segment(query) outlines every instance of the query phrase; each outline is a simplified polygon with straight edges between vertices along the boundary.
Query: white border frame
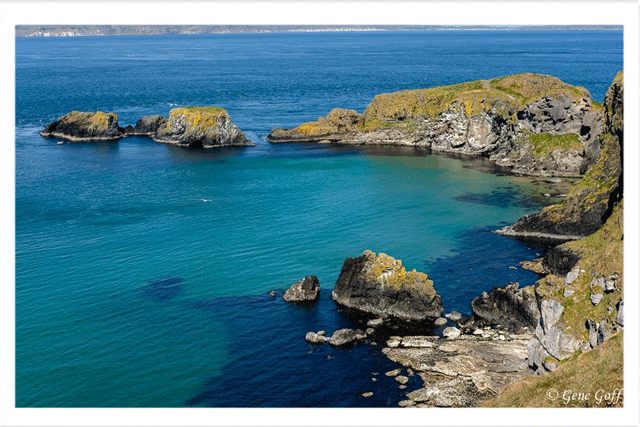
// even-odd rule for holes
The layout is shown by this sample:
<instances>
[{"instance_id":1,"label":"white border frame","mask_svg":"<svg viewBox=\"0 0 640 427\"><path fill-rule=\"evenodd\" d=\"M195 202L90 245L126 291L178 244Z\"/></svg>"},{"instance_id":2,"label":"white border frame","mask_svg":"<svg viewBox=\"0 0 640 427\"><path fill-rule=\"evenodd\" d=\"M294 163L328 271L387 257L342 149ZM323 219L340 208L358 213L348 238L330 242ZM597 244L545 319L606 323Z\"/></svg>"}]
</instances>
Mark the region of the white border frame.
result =
<instances>
[{"instance_id":1,"label":"white border frame","mask_svg":"<svg viewBox=\"0 0 640 427\"><path fill-rule=\"evenodd\" d=\"M0 265L3 279L0 288L0 380L0 424L5 426L152 425L258 425L285 426L352 425L356 426L391 425L494 425L632 426L639 426L638 409L638 272L638 160L638 82L639 10L637 2L590 1L546 2L408 2L404 1L356 2L325 1L309 2L266 1L222 2L108 2L92 3L56 2L4 3L0 11L1 99L0 132L1 192ZM15 25L42 25L46 24L77 25L216 25L287 25L375 25L624 25L625 73L625 274L627 285L625 290L626 320L624 409L593 408L589 409L403 409L225 409L203 408L157 409L37 409L15 408L15 202L15 164Z\"/></svg>"}]
</instances>

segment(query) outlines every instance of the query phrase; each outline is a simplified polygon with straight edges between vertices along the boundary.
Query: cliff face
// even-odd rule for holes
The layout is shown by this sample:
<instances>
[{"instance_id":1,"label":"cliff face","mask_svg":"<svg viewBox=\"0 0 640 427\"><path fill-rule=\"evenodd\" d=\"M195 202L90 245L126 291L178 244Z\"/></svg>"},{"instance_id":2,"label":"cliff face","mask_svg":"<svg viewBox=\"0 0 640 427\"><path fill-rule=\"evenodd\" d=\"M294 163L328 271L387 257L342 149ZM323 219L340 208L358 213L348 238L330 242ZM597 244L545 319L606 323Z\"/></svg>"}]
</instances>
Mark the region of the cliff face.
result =
<instances>
[{"instance_id":1,"label":"cliff face","mask_svg":"<svg viewBox=\"0 0 640 427\"><path fill-rule=\"evenodd\" d=\"M604 129L598 138L600 144L595 147L598 153L596 161L587 171L582 180L569 191L564 201L559 204L550 206L539 212L521 218L516 224L504 228L498 231L504 235L538 238L549 238L561 240L574 240L591 234L600 228L611 214L615 204L621 200L623 185L622 179L623 133L623 101L624 83L623 72L619 72L608 90L605 99Z\"/></svg>"},{"instance_id":2,"label":"cliff face","mask_svg":"<svg viewBox=\"0 0 640 427\"><path fill-rule=\"evenodd\" d=\"M331 297L340 305L377 316L386 316L406 321L418 321L433 320L439 317L443 311L441 298L436 292L433 286L433 282L424 273L413 271L407 272L400 261L382 253L377 255L366 249L359 258L346 258Z\"/></svg>"},{"instance_id":3,"label":"cliff face","mask_svg":"<svg viewBox=\"0 0 640 427\"><path fill-rule=\"evenodd\" d=\"M175 108L170 111L170 115L166 123L158 128L153 137L154 141L175 144L198 148L220 146L253 145L237 127L232 123L228 114L225 110L217 107L189 107L187 108Z\"/></svg>"},{"instance_id":4,"label":"cliff face","mask_svg":"<svg viewBox=\"0 0 640 427\"><path fill-rule=\"evenodd\" d=\"M369 145L400 145L422 147L437 151L486 156L501 166L511 167L514 172L529 175L579 176L596 157L597 139L602 119L602 107L592 101L586 89L569 85L554 77L534 74L520 74L496 79L470 82L428 89L410 90L376 96L362 115L352 110L334 109L327 116L289 130L275 128L266 139L270 142L309 142Z\"/></svg>"},{"instance_id":5,"label":"cliff face","mask_svg":"<svg viewBox=\"0 0 640 427\"><path fill-rule=\"evenodd\" d=\"M74 111L60 117L58 120L53 122L46 126L44 130L40 132L40 136L49 137L61 138L73 141L115 140L124 136L121 128L118 127L118 116L113 113L105 113L101 111L95 113Z\"/></svg>"},{"instance_id":6,"label":"cliff face","mask_svg":"<svg viewBox=\"0 0 640 427\"><path fill-rule=\"evenodd\" d=\"M602 144L597 161L587 172L584 178L574 186L561 204L549 207L538 213L524 217L511 227L507 227L507 231L519 235L550 234L571 232L586 235L553 248L545 257L543 264L548 274L536 283L534 289L540 316L536 326L535 336L528 344L528 363L531 368L543 371L555 369L558 363L574 354L576 350L584 351L602 344L610 336L622 328L624 323L623 303L624 287L623 248L622 150L623 144L623 73L619 72L605 96L605 126L600 138ZM609 362L622 365L621 359Z\"/></svg>"}]
</instances>

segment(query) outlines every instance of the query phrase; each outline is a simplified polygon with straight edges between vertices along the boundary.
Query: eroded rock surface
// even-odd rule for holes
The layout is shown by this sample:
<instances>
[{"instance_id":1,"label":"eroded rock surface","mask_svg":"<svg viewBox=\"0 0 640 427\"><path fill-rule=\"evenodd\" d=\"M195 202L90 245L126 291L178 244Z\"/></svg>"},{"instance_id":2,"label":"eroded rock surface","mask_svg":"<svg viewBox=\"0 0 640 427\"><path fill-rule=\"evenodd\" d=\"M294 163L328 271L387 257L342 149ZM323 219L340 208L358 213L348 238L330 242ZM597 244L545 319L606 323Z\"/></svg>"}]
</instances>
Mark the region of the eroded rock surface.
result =
<instances>
[{"instance_id":1,"label":"eroded rock surface","mask_svg":"<svg viewBox=\"0 0 640 427\"><path fill-rule=\"evenodd\" d=\"M596 141L602 125L602 107L593 103L586 89L569 85L554 77L527 73L489 80L468 82L447 86L377 95L361 115L352 110L334 109L327 116L291 129L275 128L266 139L271 143L294 142L310 142L367 145L397 145L427 148L436 151L485 156L519 174L542 176L580 176L597 156L598 145Z\"/></svg>"},{"instance_id":2,"label":"eroded rock surface","mask_svg":"<svg viewBox=\"0 0 640 427\"><path fill-rule=\"evenodd\" d=\"M469 407L476 406L483 400L493 397L504 387L515 380L529 374L526 359L528 355L527 344L532 335L511 335L503 340L498 339L498 335L492 331L487 337L467 335L461 335L456 338L443 339L432 336L411 336L401 338L399 347L385 347L382 351L390 359L416 372L423 379L424 387L407 393L407 400L399 406L408 406L431 407L436 406L459 407Z\"/></svg>"},{"instance_id":3,"label":"eroded rock surface","mask_svg":"<svg viewBox=\"0 0 640 427\"><path fill-rule=\"evenodd\" d=\"M359 258L346 258L331 297L340 305L377 316L386 316L405 321L416 321L420 322L437 319L443 312L441 298L436 292L432 282L424 273L413 271L408 271L402 266L402 262L382 253L377 255L367 249Z\"/></svg>"},{"instance_id":4,"label":"eroded rock surface","mask_svg":"<svg viewBox=\"0 0 640 427\"><path fill-rule=\"evenodd\" d=\"M532 330L536 327L540 314L537 304L536 296L532 287L519 288L519 283L512 282L502 287L495 287L488 292L484 292L479 296L472 300L471 305L473 312L477 319L477 324L493 326L498 324L513 331L521 331L525 326Z\"/></svg>"}]
</instances>

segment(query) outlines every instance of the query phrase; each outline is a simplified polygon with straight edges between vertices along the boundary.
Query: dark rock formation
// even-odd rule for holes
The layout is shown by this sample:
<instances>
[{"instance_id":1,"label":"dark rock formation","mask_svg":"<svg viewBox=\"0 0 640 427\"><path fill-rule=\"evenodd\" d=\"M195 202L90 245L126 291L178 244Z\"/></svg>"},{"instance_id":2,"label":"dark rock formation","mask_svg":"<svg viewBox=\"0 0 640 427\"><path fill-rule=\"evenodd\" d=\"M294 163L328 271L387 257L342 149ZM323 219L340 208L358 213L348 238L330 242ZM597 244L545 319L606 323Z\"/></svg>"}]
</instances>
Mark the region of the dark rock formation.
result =
<instances>
[{"instance_id":1,"label":"dark rock formation","mask_svg":"<svg viewBox=\"0 0 640 427\"><path fill-rule=\"evenodd\" d=\"M434 320L440 317L443 310L441 298L436 292L431 281L426 274L414 271L407 272L400 261L382 253L377 255L367 249L359 258L346 258L331 297L338 303L346 307L379 316L388 316L404 321L417 321Z\"/></svg>"},{"instance_id":2,"label":"dark rock formation","mask_svg":"<svg viewBox=\"0 0 640 427\"><path fill-rule=\"evenodd\" d=\"M201 148L225 146L239 146L256 145L247 140L243 132L232 123L228 114L224 109L216 107L189 107L185 108L176 108L171 110L169 118L165 124L158 128L153 137L154 141L181 145L196 148Z\"/></svg>"},{"instance_id":3,"label":"dark rock formation","mask_svg":"<svg viewBox=\"0 0 640 427\"><path fill-rule=\"evenodd\" d=\"M294 142L308 142L368 145L398 145L428 148L435 151L485 156L503 166L510 167L515 173L540 176L580 176L597 156L598 144L594 142L599 134L602 120L602 108L591 101L590 95L586 89L569 85L551 76L528 74L521 74L490 80L468 82L455 85L377 95L362 115L352 110L334 109L327 116L291 129L275 128L266 139L271 143Z\"/></svg>"},{"instance_id":4,"label":"dark rock formation","mask_svg":"<svg viewBox=\"0 0 640 427\"><path fill-rule=\"evenodd\" d=\"M48 137L60 138L72 141L99 141L116 140L123 137L123 129L118 127L118 118L116 114L99 111L95 113L74 111L60 117L55 121L46 126L40 133L41 136Z\"/></svg>"},{"instance_id":5,"label":"dark rock formation","mask_svg":"<svg viewBox=\"0 0 640 427\"><path fill-rule=\"evenodd\" d=\"M154 115L150 116L145 116L139 119L136 123L135 127L127 126L125 129L125 135L134 135L153 136L157 132L159 128L166 125L167 119L159 115Z\"/></svg>"},{"instance_id":6,"label":"dark rock formation","mask_svg":"<svg viewBox=\"0 0 640 427\"><path fill-rule=\"evenodd\" d=\"M315 276L307 276L302 279L291 286L283 295L283 299L288 302L305 302L317 300L320 289L318 278Z\"/></svg>"},{"instance_id":7,"label":"dark rock formation","mask_svg":"<svg viewBox=\"0 0 640 427\"><path fill-rule=\"evenodd\" d=\"M564 201L559 204L550 206L539 212L523 217L514 224L497 231L502 234L520 237L565 240L575 240L591 234L600 228L611 214L614 205L622 199L622 176L623 143L622 139L623 89L623 75L621 71L608 90L605 99L604 131L599 137L600 144L596 161L587 171L583 179L569 191Z\"/></svg>"},{"instance_id":8,"label":"dark rock formation","mask_svg":"<svg viewBox=\"0 0 640 427\"><path fill-rule=\"evenodd\" d=\"M521 331L525 326L532 330L536 327L540 314L533 288L529 287L520 288L518 283L513 282L501 287L495 287L489 292L483 292L481 296L474 298L471 303L472 310L476 318L479 325L493 326L498 324L511 331Z\"/></svg>"}]
</instances>

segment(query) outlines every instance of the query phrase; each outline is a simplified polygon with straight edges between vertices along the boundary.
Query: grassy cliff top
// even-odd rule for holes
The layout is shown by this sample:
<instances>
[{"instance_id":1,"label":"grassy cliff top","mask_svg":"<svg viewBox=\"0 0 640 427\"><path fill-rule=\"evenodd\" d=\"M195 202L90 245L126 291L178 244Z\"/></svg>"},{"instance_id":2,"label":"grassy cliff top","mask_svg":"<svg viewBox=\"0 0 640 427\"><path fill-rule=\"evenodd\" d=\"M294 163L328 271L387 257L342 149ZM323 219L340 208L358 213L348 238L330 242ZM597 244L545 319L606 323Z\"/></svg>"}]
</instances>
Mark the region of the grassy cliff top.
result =
<instances>
[{"instance_id":1,"label":"grassy cliff top","mask_svg":"<svg viewBox=\"0 0 640 427\"><path fill-rule=\"evenodd\" d=\"M455 102L464 107L466 114L472 116L491 110L506 117L532 101L546 96L555 99L567 97L573 100L584 98L590 99L590 93L584 88L570 85L553 76L525 73L497 78L492 80L481 80L425 89L408 90L376 96L364 112L365 122L373 120L385 121L424 117L434 118L441 113L445 111Z\"/></svg>"},{"instance_id":2,"label":"grassy cliff top","mask_svg":"<svg viewBox=\"0 0 640 427\"><path fill-rule=\"evenodd\" d=\"M545 97L556 99L568 99L575 101L585 98L590 100L590 93L584 88L570 85L552 76L526 73L485 80L480 80L424 89L407 90L391 93L377 95L367 107L362 115L352 110L334 109L325 117L321 117L316 121L305 123L290 130L278 130L278 136L290 134L308 136L312 137L352 131L373 130L398 125L425 118L434 119L449 109L463 110L467 116L474 116L490 111L506 118L510 118L532 101ZM602 109L601 105L591 101L594 110Z\"/></svg>"},{"instance_id":3,"label":"grassy cliff top","mask_svg":"<svg viewBox=\"0 0 640 427\"><path fill-rule=\"evenodd\" d=\"M531 375L507 386L499 396L487 402L482 406L489 407L558 407L562 408L571 407L623 407L624 395L618 396L617 391L623 388L623 342L624 334L622 330L599 346L580 355L575 356L560 364L557 370L542 376ZM590 393L589 399L571 400L571 393L575 392ZM558 391L557 396L553 390ZM565 394L566 390L572 391Z\"/></svg>"},{"instance_id":4,"label":"grassy cliff top","mask_svg":"<svg viewBox=\"0 0 640 427\"><path fill-rule=\"evenodd\" d=\"M119 117L114 113L107 113L100 111L94 113L92 112L87 112L73 111L59 118L59 122L63 123L72 124L85 128L107 130L112 123L117 123Z\"/></svg>"},{"instance_id":5,"label":"grassy cliff top","mask_svg":"<svg viewBox=\"0 0 640 427\"><path fill-rule=\"evenodd\" d=\"M222 108L213 106L197 106L193 107L185 107L175 108L170 111L170 115L184 114L187 115L197 114L208 115L216 115L225 114L228 112Z\"/></svg>"}]
</instances>

